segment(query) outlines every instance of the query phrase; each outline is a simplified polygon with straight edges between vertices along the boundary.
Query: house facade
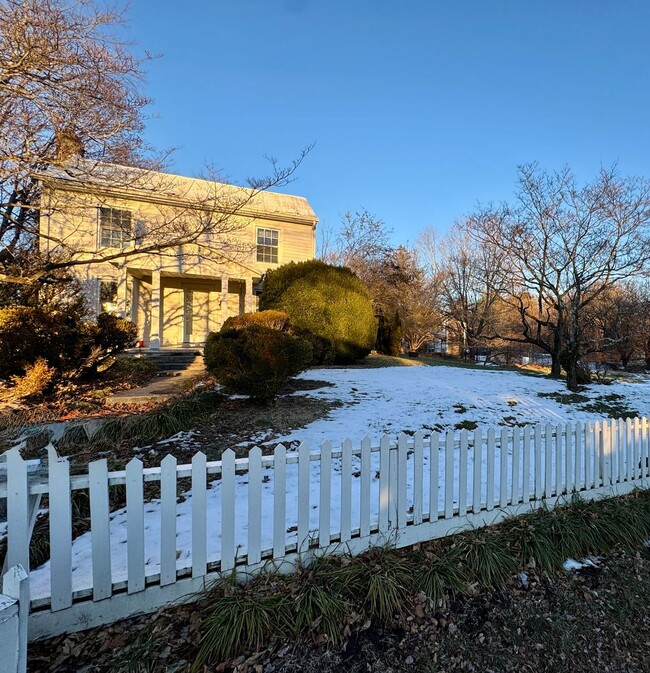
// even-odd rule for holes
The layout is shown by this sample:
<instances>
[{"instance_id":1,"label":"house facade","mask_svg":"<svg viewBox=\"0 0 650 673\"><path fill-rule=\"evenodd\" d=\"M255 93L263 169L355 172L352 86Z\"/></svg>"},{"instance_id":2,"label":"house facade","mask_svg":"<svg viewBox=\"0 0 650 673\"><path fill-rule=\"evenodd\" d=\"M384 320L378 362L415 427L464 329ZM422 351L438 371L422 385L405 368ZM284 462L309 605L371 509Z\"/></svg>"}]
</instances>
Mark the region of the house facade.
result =
<instances>
[{"instance_id":1,"label":"house facade","mask_svg":"<svg viewBox=\"0 0 650 673\"><path fill-rule=\"evenodd\" d=\"M42 190L40 225L42 248L53 259L70 260L93 312L109 311L134 321L143 346L153 348L202 345L210 331L216 331L228 317L255 310L264 272L287 262L309 260L315 256L317 218L307 200L301 197L237 187L226 184L78 159L64 169L52 169L38 176Z\"/></svg>"}]
</instances>

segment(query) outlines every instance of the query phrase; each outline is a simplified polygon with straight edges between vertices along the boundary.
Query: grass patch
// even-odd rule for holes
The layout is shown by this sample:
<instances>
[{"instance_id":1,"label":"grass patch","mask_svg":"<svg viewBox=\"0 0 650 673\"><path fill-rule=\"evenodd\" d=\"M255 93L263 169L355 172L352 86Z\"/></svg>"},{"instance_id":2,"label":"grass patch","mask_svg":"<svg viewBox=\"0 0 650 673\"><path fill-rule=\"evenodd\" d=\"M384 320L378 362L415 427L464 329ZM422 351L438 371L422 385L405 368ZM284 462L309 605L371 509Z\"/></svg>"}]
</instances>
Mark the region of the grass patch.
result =
<instances>
[{"instance_id":1,"label":"grass patch","mask_svg":"<svg viewBox=\"0 0 650 673\"><path fill-rule=\"evenodd\" d=\"M577 393L546 392L545 392L540 392L536 395L543 398L551 399L560 404L577 404L589 402L591 400L588 396Z\"/></svg>"},{"instance_id":2,"label":"grass patch","mask_svg":"<svg viewBox=\"0 0 650 673\"><path fill-rule=\"evenodd\" d=\"M454 428L458 430L474 430L478 428L478 424L474 421L466 419L454 425Z\"/></svg>"}]
</instances>

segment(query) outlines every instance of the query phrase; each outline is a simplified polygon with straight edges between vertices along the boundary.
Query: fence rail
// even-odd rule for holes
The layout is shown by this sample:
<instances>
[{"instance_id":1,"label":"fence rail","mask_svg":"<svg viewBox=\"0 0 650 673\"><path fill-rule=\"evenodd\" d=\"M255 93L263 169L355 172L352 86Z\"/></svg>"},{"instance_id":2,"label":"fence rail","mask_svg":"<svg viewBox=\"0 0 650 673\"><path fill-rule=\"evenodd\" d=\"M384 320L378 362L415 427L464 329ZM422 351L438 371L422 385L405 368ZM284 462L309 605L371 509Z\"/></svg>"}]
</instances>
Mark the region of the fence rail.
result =
<instances>
[{"instance_id":1,"label":"fence rail","mask_svg":"<svg viewBox=\"0 0 650 673\"><path fill-rule=\"evenodd\" d=\"M43 496L48 498L50 561L29 573L32 594L31 639L109 622L171 603L204 587L208 581L225 572L254 572L270 563L284 568L312 553L360 552L377 543L405 546L475 526L488 525L508 515L563 501L575 492L588 499L622 493L650 484L650 434L648 418L559 425L546 425L441 433L401 435L395 441L385 435L375 447L367 437L355 446L347 439L335 451L327 441L315 452L304 443L294 452L279 444L270 456L255 447L246 458L237 458L232 450L225 451L221 461L210 462L199 452L188 465L179 465L172 455L165 456L159 468L145 468L136 457L120 472L109 472L104 459L91 462L85 475L71 475L68 460L51 452L45 471L21 459L18 449L6 453L6 481L0 481L0 497L7 497L7 564L29 566L30 533ZM90 511L89 530L73 539L76 520L73 504L74 491L87 491ZM115 506L117 487L126 507Z\"/></svg>"}]
</instances>

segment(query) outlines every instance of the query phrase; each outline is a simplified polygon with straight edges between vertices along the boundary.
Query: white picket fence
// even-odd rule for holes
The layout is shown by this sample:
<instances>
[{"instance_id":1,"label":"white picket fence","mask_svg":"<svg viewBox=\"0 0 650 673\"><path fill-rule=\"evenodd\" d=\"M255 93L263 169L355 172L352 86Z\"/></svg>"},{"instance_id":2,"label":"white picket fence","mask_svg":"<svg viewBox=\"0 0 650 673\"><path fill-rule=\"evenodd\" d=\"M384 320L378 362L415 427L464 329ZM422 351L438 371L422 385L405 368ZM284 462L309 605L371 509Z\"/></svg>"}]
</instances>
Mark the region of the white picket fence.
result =
<instances>
[{"instance_id":1,"label":"white picket fence","mask_svg":"<svg viewBox=\"0 0 650 673\"><path fill-rule=\"evenodd\" d=\"M87 474L70 476L68 460L52 454L43 469L22 460L16 448L6 453L6 481L0 481L0 498L7 497L7 565L29 567L30 532L44 494L48 496L51 561L30 572L31 600L30 639L86 628L158 608L183 599L200 590L221 573L252 573L269 566L287 570L313 553L358 553L378 543L403 547L476 526L490 525L509 515L564 501L575 492L588 499L621 494L650 485L650 435L648 418L553 426L548 425L441 433L400 435L395 442L385 435L375 447L367 437L356 447L348 439L335 451L327 441L315 452L303 443L295 453L280 445L267 457L256 447L244 459L227 450L219 462L207 462L204 453L195 454L190 465L178 465L174 456L165 457L159 468L145 468L134 458L122 472L108 472L105 459L90 463ZM71 491L87 490L90 504L90 531L73 540ZM126 487L126 508L111 512L109 490L118 486ZM145 499L144 485L158 481L154 498Z\"/></svg>"}]
</instances>

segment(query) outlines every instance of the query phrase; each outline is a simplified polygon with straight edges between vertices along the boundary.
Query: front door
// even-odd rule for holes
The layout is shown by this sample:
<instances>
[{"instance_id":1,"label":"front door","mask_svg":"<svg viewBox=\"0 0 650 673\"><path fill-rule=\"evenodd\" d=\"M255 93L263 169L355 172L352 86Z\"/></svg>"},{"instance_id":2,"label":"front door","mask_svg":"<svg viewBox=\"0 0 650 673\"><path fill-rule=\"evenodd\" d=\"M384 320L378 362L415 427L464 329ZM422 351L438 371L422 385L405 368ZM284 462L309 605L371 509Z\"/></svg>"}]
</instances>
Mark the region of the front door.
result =
<instances>
[{"instance_id":1,"label":"front door","mask_svg":"<svg viewBox=\"0 0 650 673\"><path fill-rule=\"evenodd\" d=\"M191 345L204 343L209 333L210 299L210 292L209 288L193 286L184 288L184 343Z\"/></svg>"}]
</instances>

